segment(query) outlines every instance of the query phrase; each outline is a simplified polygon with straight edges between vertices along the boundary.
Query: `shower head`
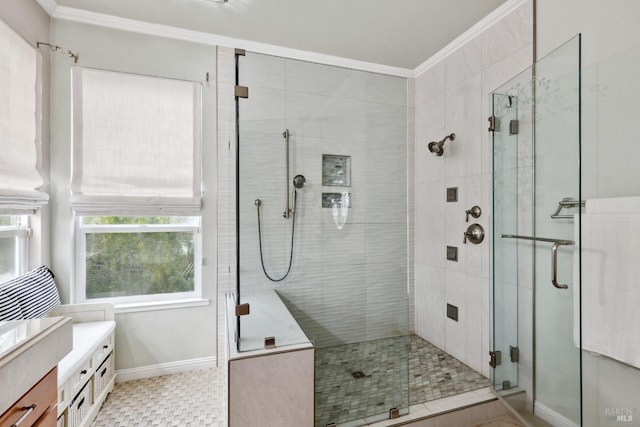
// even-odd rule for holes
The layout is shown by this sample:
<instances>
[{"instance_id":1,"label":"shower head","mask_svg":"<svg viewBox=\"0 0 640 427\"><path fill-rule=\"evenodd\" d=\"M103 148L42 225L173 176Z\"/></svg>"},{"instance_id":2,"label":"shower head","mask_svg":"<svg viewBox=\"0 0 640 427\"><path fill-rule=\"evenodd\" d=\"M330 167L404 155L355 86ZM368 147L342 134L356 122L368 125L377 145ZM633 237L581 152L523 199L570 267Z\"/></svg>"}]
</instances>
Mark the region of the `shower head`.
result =
<instances>
[{"instance_id":1,"label":"shower head","mask_svg":"<svg viewBox=\"0 0 640 427\"><path fill-rule=\"evenodd\" d=\"M304 186L306 182L306 178L302 175L296 175L293 179L293 184L296 189L300 189Z\"/></svg>"},{"instance_id":2,"label":"shower head","mask_svg":"<svg viewBox=\"0 0 640 427\"><path fill-rule=\"evenodd\" d=\"M436 156L442 156L444 152L444 144L447 139L451 140L452 142L455 138L455 133L451 133L451 134L446 136L440 141L433 141L428 144L428 150L433 154Z\"/></svg>"},{"instance_id":3,"label":"shower head","mask_svg":"<svg viewBox=\"0 0 640 427\"><path fill-rule=\"evenodd\" d=\"M441 141L438 142L434 141L428 144L428 148L430 152L436 156L442 156L444 151L443 148L443 142Z\"/></svg>"}]
</instances>

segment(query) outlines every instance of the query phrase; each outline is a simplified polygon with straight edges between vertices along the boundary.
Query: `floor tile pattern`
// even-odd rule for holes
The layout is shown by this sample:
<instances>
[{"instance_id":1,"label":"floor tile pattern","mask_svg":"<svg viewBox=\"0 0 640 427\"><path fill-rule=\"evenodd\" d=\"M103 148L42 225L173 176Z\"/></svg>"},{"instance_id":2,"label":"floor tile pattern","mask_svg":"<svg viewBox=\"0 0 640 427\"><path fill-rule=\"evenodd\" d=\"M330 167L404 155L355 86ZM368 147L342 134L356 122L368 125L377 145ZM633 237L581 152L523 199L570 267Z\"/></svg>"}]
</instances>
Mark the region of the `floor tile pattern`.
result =
<instances>
[{"instance_id":1,"label":"floor tile pattern","mask_svg":"<svg viewBox=\"0 0 640 427\"><path fill-rule=\"evenodd\" d=\"M316 354L316 427L325 427L329 422L340 423L386 412L395 407L403 407L489 386L489 380L466 365L416 335L411 335L317 349ZM407 352L409 353L407 368Z\"/></svg>"},{"instance_id":2,"label":"floor tile pattern","mask_svg":"<svg viewBox=\"0 0 640 427\"><path fill-rule=\"evenodd\" d=\"M339 423L377 413L383 413L394 407L403 407L489 386L489 380L441 350L413 334L408 337L396 337L316 350L316 426L324 427L330 422ZM226 385L224 369L218 368L156 377L119 383L104 404L92 427L167 426L206 426L221 427L226 426ZM411 392L407 397L407 383ZM407 350L410 350L407 367Z\"/></svg>"},{"instance_id":3,"label":"floor tile pattern","mask_svg":"<svg viewBox=\"0 0 640 427\"><path fill-rule=\"evenodd\" d=\"M226 427L226 386L223 368L208 369L125 382L116 384L115 388L103 405L92 427L175 426L183 426L202 427L206 426L219 427Z\"/></svg>"},{"instance_id":4,"label":"floor tile pattern","mask_svg":"<svg viewBox=\"0 0 640 427\"><path fill-rule=\"evenodd\" d=\"M410 335L411 350L409 359L410 367L410 404L422 403L490 386L489 379L427 341L415 335Z\"/></svg>"}]
</instances>

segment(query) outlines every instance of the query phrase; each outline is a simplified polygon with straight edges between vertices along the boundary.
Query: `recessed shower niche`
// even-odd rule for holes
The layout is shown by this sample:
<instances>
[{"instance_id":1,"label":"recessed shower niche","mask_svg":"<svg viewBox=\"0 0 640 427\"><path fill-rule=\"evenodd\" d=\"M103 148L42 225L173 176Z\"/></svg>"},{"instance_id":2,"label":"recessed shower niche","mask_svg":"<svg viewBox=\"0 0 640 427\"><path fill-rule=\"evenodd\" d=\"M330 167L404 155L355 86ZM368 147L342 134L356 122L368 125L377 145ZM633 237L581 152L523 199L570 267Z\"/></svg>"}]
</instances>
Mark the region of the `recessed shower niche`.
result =
<instances>
[{"instance_id":1,"label":"recessed shower niche","mask_svg":"<svg viewBox=\"0 0 640 427\"><path fill-rule=\"evenodd\" d=\"M323 154L322 165L322 186L338 186L347 187L351 186L351 156L341 155L333 155Z\"/></svg>"}]
</instances>

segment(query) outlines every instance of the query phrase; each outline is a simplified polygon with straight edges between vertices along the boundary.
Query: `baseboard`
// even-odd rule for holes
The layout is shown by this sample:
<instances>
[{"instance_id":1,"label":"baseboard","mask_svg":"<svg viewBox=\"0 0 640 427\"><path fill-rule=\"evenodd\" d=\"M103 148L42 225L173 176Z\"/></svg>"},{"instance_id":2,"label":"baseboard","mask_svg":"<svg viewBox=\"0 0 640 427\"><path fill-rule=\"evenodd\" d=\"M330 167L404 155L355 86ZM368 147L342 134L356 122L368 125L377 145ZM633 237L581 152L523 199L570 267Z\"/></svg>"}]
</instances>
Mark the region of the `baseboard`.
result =
<instances>
[{"instance_id":1,"label":"baseboard","mask_svg":"<svg viewBox=\"0 0 640 427\"><path fill-rule=\"evenodd\" d=\"M217 366L217 359L214 355L210 357L206 357L180 361L159 364L119 370L116 371L116 383L146 378L192 371L202 369L212 368Z\"/></svg>"},{"instance_id":2,"label":"baseboard","mask_svg":"<svg viewBox=\"0 0 640 427\"><path fill-rule=\"evenodd\" d=\"M578 424L569 419L553 410L548 406L536 401L534 404L534 412L536 416L550 424L555 427L578 427Z\"/></svg>"}]
</instances>

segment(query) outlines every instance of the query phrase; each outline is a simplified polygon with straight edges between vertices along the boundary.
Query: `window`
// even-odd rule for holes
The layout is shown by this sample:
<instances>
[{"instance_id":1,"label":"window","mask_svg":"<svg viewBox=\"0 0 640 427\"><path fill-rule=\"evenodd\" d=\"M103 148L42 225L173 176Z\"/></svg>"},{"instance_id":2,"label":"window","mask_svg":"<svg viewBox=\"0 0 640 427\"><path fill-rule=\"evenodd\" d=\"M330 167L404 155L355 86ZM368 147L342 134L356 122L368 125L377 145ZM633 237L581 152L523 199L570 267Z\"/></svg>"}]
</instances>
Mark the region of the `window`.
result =
<instances>
[{"instance_id":1,"label":"window","mask_svg":"<svg viewBox=\"0 0 640 427\"><path fill-rule=\"evenodd\" d=\"M27 271L27 260L28 238L30 231L28 224L28 216L2 215L0 218L0 283L10 280Z\"/></svg>"},{"instance_id":2,"label":"window","mask_svg":"<svg viewBox=\"0 0 640 427\"><path fill-rule=\"evenodd\" d=\"M84 216L79 219L78 247L80 248L80 274L85 278L84 294L81 299L104 299L127 302L189 298L200 296L200 264L194 261L201 259L200 221L198 217L137 216L133 217L111 216Z\"/></svg>"},{"instance_id":3,"label":"window","mask_svg":"<svg viewBox=\"0 0 640 427\"><path fill-rule=\"evenodd\" d=\"M29 240L31 233L28 215L36 212L39 207L47 203L48 195L43 189L46 183L41 170L41 148L40 133L41 117L40 56L34 47L0 19L0 51L2 55L0 62L0 283L11 279L29 270Z\"/></svg>"},{"instance_id":4,"label":"window","mask_svg":"<svg viewBox=\"0 0 640 427\"><path fill-rule=\"evenodd\" d=\"M74 68L73 73L73 137L72 206L76 215L76 302L106 300L116 303L152 302L200 297L201 243L200 220L201 192L201 83L82 68Z\"/></svg>"}]
</instances>

